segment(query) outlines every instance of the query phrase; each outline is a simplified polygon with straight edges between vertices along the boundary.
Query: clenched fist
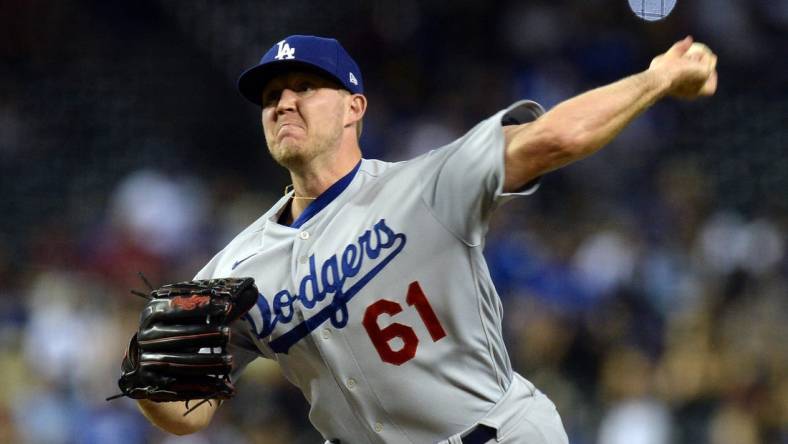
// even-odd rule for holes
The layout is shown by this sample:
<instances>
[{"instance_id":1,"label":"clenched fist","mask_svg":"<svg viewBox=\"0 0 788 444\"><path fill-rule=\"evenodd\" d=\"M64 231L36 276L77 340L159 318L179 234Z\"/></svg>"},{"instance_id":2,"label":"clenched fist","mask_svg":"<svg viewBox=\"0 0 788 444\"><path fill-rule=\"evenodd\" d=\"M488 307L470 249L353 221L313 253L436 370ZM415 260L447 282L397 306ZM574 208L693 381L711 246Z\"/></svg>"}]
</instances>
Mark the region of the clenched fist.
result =
<instances>
[{"instance_id":1,"label":"clenched fist","mask_svg":"<svg viewBox=\"0 0 788 444\"><path fill-rule=\"evenodd\" d=\"M669 84L667 94L674 97L685 99L694 99L701 96L710 96L715 93L717 86L717 74L716 69L717 57L705 44L694 42L690 36L676 43L666 52L654 58L651 63L649 69L664 78Z\"/></svg>"}]
</instances>

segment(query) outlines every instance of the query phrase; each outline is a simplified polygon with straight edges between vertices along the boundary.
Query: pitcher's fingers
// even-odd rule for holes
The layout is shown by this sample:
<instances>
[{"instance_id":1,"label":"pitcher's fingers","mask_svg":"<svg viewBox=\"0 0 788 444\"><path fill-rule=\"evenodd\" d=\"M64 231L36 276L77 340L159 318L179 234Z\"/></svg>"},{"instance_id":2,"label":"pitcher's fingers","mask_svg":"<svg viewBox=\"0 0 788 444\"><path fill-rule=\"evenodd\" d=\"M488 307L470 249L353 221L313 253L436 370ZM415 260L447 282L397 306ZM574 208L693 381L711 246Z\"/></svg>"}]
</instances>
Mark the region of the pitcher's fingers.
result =
<instances>
[{"instance_id":1,"label":"pitcher's fingers","mask_svg":"<svg viewBox=\"0 0 788 444\"><path fill-rule=\"evenodd\" d=\"M680 56L684 55L692 45L693 41L692 36L688 36L683 39L677 42L672 45L668 52Z\"/></svg>"},{"instance_id":2,"label":"pitcher's fingers","mask_svg":"<svg viewBox=\"0 0 788 444\"><path fill-rule=\"evenodd\" d=\"M699 51L692 51L694 52L689 52L684 54L683 57L690 60L698 62L703 62L705 57L704 53Z\"/></svg>"},{"instance_id":3,"label":"pitcher's fingers","mask_svg":"<svg viewBox=\"0 0 788 444\"><path fill-rule=\"evenodd\" d=\"M705 96L709 96L713 95L716 91L718 83L718 76L716 71L714 70L704 85L701 90L701 95Z\"/></svg>"}]
</instances>

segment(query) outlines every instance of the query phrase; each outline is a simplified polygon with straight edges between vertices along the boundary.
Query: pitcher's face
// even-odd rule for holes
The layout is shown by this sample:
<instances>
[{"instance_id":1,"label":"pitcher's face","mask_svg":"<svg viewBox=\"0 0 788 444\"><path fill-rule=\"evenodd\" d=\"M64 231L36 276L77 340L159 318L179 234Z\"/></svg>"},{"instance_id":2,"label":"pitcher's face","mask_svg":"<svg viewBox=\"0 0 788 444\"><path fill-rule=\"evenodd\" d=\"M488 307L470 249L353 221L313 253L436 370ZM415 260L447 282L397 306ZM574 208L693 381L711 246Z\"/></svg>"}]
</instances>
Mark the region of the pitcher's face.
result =
<instances>
[{"instance_id":1,"label":"pitcher's face","mask_svg":"<svg viewBox=\"0 0 788 444\"><path fill-rule=\"evenodd\" d=\"M273 78L265 87L262 94L262 122L267 145L272 156L278 163L287 168L306 164L319 155L338 147L342 134L346 100L350 93L338 87L337 83L316 74L308 72L292 71Z\"/></svg>"}]
</instances>

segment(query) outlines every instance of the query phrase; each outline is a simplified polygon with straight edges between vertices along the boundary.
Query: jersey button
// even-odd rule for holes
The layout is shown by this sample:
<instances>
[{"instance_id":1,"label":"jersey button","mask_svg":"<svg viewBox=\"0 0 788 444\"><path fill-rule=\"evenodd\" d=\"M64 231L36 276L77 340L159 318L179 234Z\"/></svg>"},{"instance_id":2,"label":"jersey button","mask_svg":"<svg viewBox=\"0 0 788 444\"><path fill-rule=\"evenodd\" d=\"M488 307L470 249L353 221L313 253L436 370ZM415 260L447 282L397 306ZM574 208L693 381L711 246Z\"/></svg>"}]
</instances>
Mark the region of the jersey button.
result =
<instances>
[{"instance_id":1,"label":"jersey button","mask_svg":"<svg viewBox=\"0 0 788 444\"><path fill-rule=\"evenodd\" d=\"M300 239L305 240L309 239L310 235L309 232L305 231L303 231L299 233L299 235Z\"/></svg>"},{"instance_id":2,"label":"jersey button","mask_svg":"<svg viewBox=\"0 0 788 444\"><path fill-rule=\"evenodd\" d=\"M298 260L299 263L302 264L306 264L308 261L308 257L306 256L300 256Z\"/></svg>"},{"instance_id":3,"label":"jersey button","mask_svg":"<svg viewBox=\"0 0 788 444\"><path fill-rule=\"evenodd\" d=\"M383 428L383 424L379 422L376 422L373 427L375 431L379 433L382 432Z\"/></svg>"},{"instance_id":4,"label":"jersey button","mask_svg":"<svg viewBox=\"0 0 788 444\"><path fill-rule=\"evenodd\" d=\"M352 390L353 389L355 388L356 384L356 383L355 379L351 378L349 378L346 383L347 387Z\"/></svg>"},{"instance_id":5,"label":"jersey button","mask_svg":"<svg viewBox=\"0 0 788 444\"><path fill-rule=\"evenodd\" d=\"M326 328L327 329L323 329L322 334L322 338L325 340L329 339L331 332L330 330Z\"/></svg>"}]
</instances>

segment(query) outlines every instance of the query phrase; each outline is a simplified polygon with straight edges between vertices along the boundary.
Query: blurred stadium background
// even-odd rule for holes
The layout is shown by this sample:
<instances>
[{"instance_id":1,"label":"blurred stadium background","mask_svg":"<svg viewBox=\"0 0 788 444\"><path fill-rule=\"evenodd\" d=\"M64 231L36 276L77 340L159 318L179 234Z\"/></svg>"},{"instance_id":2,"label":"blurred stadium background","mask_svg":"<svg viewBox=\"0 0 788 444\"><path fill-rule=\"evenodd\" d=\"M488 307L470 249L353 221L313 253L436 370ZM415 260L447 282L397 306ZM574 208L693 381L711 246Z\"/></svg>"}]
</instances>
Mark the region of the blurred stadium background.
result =
<instances>
[{"instance_id":1,"label":"blurred stadium background","mask_svg":"<svg viewBox=\"0 0 788 444\"><path fill-rule=\"evenodd\" d=\"M1 0L0 5L0 187L0 443L321 443L307 420L307 404L270 362L260 361L239 380L240 396L224 406L207 432L177 439L149 427L128 399L107 403L103 398L115 393L119 362L142 303L128 291L142 286L135 274L141 270L155 283L188 279L235 234L275 201L289 180L267 157L256 110L233 89L237 75L284 35L302 33L337 36L361 64L370 102L362 144L366 156L399 161L448 142L488 115L518 99L531 98L549 107L579 92L646 68L651 58L688 33L709 44L719 55L720 90L715 98L687 103L664 101L641 117L601 154L546 177L538 194L507 205L497 213L487 246L488 259L506 307L505 324L509 349L516 368L556 401L573 444L788 443L788 256L785 249L788 230L788 2L769 0L682 0L664 22L646 23L633 16L625 0L527 1L319 1Z\"/></svg>"}]
</instances>

